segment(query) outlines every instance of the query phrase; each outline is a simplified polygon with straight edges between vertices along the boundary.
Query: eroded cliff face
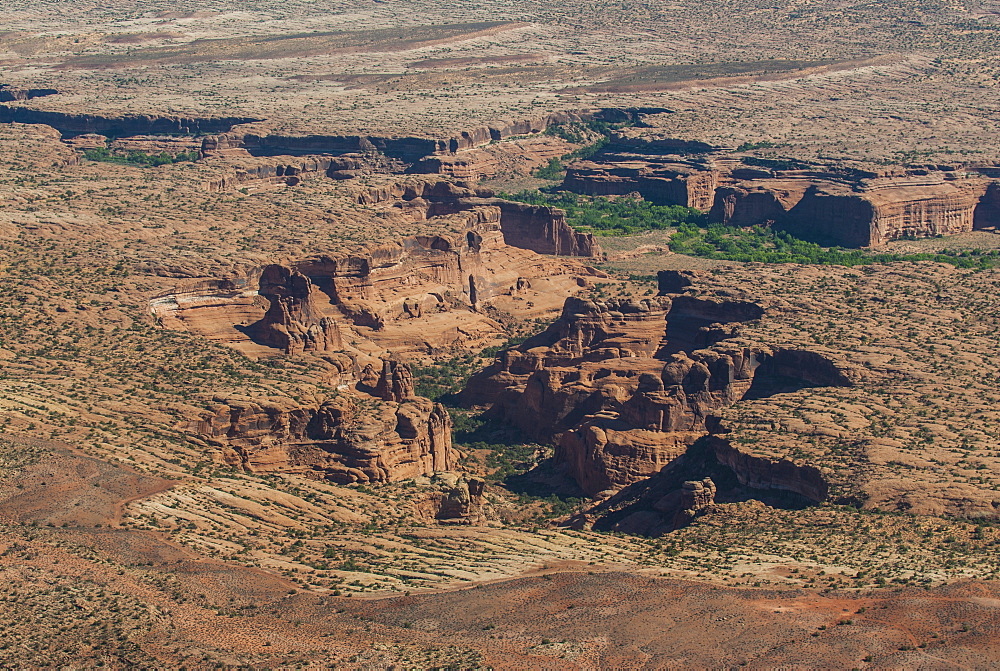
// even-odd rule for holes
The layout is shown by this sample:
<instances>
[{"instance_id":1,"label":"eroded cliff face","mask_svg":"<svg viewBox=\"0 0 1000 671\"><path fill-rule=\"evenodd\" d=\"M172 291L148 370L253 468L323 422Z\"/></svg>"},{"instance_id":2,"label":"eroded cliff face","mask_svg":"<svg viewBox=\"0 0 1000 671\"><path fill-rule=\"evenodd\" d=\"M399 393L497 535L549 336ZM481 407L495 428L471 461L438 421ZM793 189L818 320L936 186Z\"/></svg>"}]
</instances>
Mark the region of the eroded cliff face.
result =
<instances>
[{"instance_id":1,"label":"eroded cliff face","mask_svg":"<svg viewBox=\"0 0 1000 671\"><path fill-rule=\"evenodd\" d=\"M357 135L320 135L294 136L262 133L252 130L235 130L204 138L203 151L208 154L238 150L244 153L259 156L339 155L353 153L378 152L390 158L412 165L428 157L450 155L514 137L539 133L556 124L575 122L597 118L601 119L610 118L634 119L640 112L633 110L588 110L560 112L517 119L499 120L491 124L469 128L450 136L436 137L388 137ZM417 172L429 172L425 169Z\"/></svg>"},{"instance_id":2,"label":"eroded cliff face","mask_svg":"<svg viewBox=\"0 0 1000 671\"><path fill-rule=\"evenodd\" d=\"M116 137L141 135L174 134L197 135L224 132L239 124L254 122L261 119L238 117L209 117L201 118L160 115L132 115L108 116L85 114L72 114L41 110L19 105L0 105L0 123L44 124L55 128L65 137L94 133Z\"/></svg>"},{"instance_id":3,"label":"eroded cliff face","mask_svg":"<svg viewBox=\"0 0 1000 671\"><path fill-rule=\"evenodd\" d=\"M564 464L582 489L590 495L614 491L659 472L685 454L692 444L711 431L714 413L741 400L754 388L760 393L769 378L796 378L803 385L851 385L851 379L834 363L815 353L744 341L740 336L740 324L768 317L767 308L752 301L678 293L642 299L596 301L568 298L562 317L546 331L514 349L503 352L494 364L471 379L462 397L467 404L491 404L491 413L517 426L528 438L554 442L557 462ZM684 288L690 279L679 273L663 273L660 286ZM728 456L734 468L766 466ZM777 471L768 487L782 488L783 472ZM759 485L765 477L747 476Z\"/></svg>"},{"instance_id":4,"label":"eroded cliff face","mask_svg":"<svg viewBox=\"0 0 1000 671\"><path fill-rule=\"evenodd\" d=\"M663 158L647 157L630 160L624 156L619 159L606 162L600 160L575 162L568 167L563 186L573 192L597 196L620 195L638 193L646 200L658 205L681 205L707 211L712 207L713 199L720 175L718 171L702 163L682 160L678 157Z\"/></svg>"},{"instance_id":5,"label":"eroded cliff face","mask_svg":"<svg viewBox=\"0 0 1000 671\"><path fill-rule=\"evenodd\" d=\"M564 187L574 192L593 195L622 195L636 192L654 204L690 206L709 213L709 220L733 226L772 225L801 238L826 244L859 247L879 246L904 237L931 237L996 227L1000 217L997 194L1000 182L986 175L991 170L956 166L916 169L890 168L877 172L841 168L767 169L745 166L736 156L712 153L708 147L698 159L673 155L656 156L653 147L624 148L617 146L587 161L579 161L568 166Z\"/></svg>"},{"instance_id":6,"label":"eroded cliff face","mask_svg":"<svg viewBox=\"0 0 1000 671\"><path fill-rule=\"evenodd\" d=\"M347 154L340 156L316 156L304 157L299 160L289 160L277 163L266 162L236 168L232 173L204 182L203 187L210 192L221 192L238 188L266 184L283 184L291 186L297 185L304 179L319 176L337 180L349 179L373 172L381 166L376 157L362 154Z\"/></svg>"},{"instance_id":7,"label":"eroded cliff face","mask_svg":"<svg viewBox=\"0 0 1000 671\"><path fill-rule=\"evenodd\" d=\"M344 390L336 396L321 402L300 403L288 398L257 399L242 397L216 398L202 417L186 428L219 449L221 461L254 473L295 472L317 475L339 483L362 482L389 482L453 469L456 457L451 440L451 419L444 407L427 399L412 395L412 390L400 384L403 364L386 366L375 386L382 391L382 399L360 391Z\"/></svg>"},{"instance_id":8,"label":"eroded cliff face","mask_svg":"<svg viewBox=\"0 0 1000 671\"><path fill-rule=\"evenodd\" d=\"M794 493L812 502L821 502L827 499L830 487L819 468L808 464L799 464L786 459L775 460L760 456L751 455L738 449L722 436L709 436L707 444L714 454L719 463L730 468L742 485L759 490L782 490Z\"/></svg>"},{"instance_id":9,"label":"eroded cliff face","mask_svg":"<svg viewBox=\"0 0 1000 671\"><path fill-rule=\"evenodd\" d=\"M269 306L261 319L247 327L247 332L256 342L283 350L287 354L299 354L305 352L328 352L342 349L343 341L340 329L335 320L322 314L316 303L318 290L307 277L298 272L279 265L271 265L264 268L261 274L258 293L269 301Z\"/></svg>"},{"instance_id":10,"label":"eroded cliff face","mask_svg":"<svg viewBox=\"0 0 1000 671\"><path fill-rule=\"evenodd\" d=\"M699 516L716 511L720 505L754 500L771 506L797 508L818 503L828 499L829 487L821 470L809 464L752 455L735 448L723 436L709 435L697 440L688 450L652 476L601 500L584 512L567 520L566 525L578 528L590 528L651 536L660 536L688 525Z\"/></svg>"},{"instance_id":11,"label":"eroded cliff face","mask_svg":"<svg viewBox=\"0 0 1000 671\"><path fill-rule=\"evenodd\" d=\"M453 154L438 154L426 157L415 163L407 169L407 173L444 175L468 183L494 178L503 175L527 175L535 168L545 165L551 158L559 158L572 151L575 146L557 137L538 134L531 136L457 151Z\"/></svg>"},{"instance_id":12,"label":"eroded cliff face","mask_svg":"<svg viewBox=\"0 0 1000 671\"><path fill-rule=\"evenodd\" d=\"M389 220L428 221L429 233L343 251L272 264L238 277L183 283L151 300L151 309L164 325L198 332L258 357L270 348L292 354L341 350L349 329L364 329L363 338L374 338L388 349L449 347L465 338L483 338L500 329L483 311L496 299L521 295L536 278L565 295L579 289L583 277L600 273L577 262L552 257L557 255L590 258L602 253L593 235L577 233L567 225L561 210L504 201L441 179L413 180L354 189L351 198Z\"/></svg>"}]
</instances>

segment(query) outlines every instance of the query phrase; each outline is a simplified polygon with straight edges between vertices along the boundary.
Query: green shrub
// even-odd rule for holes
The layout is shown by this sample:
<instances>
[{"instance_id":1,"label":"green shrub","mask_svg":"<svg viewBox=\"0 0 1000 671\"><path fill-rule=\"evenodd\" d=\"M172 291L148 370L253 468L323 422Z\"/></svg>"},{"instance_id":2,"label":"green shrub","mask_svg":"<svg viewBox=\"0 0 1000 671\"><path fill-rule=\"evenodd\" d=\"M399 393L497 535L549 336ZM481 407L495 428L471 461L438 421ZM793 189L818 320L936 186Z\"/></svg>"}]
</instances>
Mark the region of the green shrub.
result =
<instances>
[{"instance_id":1,"label":"green shrub","mask_svg":"<svg viewBox=\"0 0 1000 671\"><path fill-rule=\"evenodd\" d=\"M99 162L106 162L135 165L156 166L196 160L201 156L197 150L175 154L164 152L157 154L149 154L141 152L114 153L105 147L84 150L83 154L86 159Z\"/></svg>"},{"instance_id":2,"label":"green shrub","mask_svg":"<svg viewBox=\"0 0 1000 671\"><path fill-rule=\"evenodd\" d=\"M932 261L951 264L957 267L983 269L1000 265L1000 252L979 250L945 251L934 253L902 254L836 247L827 248L814 243L801 240L787 233L760 226L744 229L713 224L704 229L691 224L682 224L671 237L670 248L673 252L706 258L746 262L811 264L853 266L902 261Z\"/></svg>"},{"instance_id":3,"label":"green shrub","mask_svg":"<svg viewBox=\"0 0 1000 671\"><path fill-rule=\"evenodd\" d=\"M641 199L626 197L612 199L579 195L568 192L546 193L537 190L500 195L505 198L531 204L552 206L565 210L567 223L580 232L592 232L599 235L627 235L650 230L661 230L678 227L691 231L690 235L696 235L699 227L706 219L705 215L696 209L677 205L660 206Z\"/></svg>"}]
</instances>

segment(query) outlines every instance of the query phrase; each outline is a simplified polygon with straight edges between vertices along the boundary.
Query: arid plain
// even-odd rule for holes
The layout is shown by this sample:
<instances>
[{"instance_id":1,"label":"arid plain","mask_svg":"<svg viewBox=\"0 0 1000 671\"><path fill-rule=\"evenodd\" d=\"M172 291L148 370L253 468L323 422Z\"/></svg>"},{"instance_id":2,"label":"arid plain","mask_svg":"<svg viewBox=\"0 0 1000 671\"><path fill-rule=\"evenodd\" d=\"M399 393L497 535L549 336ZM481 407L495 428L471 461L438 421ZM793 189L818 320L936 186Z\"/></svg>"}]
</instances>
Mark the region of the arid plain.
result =
<instances>
[{"instance_id":1,"label":"arid plain","mask_svg":"<svg viewBox=\"0 0 1000 671\"><path fill-rule=\"evenodd\" d=\"M1000 277L1000 4L993 2L480 2L75 2L8 1L0 28L0 631L0 664L13 667L339 667L347 668L992 667L1000 657L1000 451L996 357ZM624 211L632 228L601 228Z\"/></svg>"}]
</instances>

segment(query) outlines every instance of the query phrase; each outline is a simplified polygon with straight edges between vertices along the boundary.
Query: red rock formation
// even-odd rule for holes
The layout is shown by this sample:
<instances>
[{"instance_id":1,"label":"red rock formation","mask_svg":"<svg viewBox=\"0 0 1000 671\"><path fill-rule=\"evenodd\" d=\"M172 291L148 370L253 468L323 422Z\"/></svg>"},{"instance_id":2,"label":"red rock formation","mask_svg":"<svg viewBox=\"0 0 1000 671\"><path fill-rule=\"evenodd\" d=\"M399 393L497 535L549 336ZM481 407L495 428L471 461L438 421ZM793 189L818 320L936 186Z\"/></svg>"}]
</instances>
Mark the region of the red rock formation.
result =
<instances>
[{"instance_id":1,"label":"red rock formation","mask_svg":"<svg viewBox=\"0 0 1000 671\"><path fill-rule=\"evenodd\" d=\"M472 128L450 137L437 138L425 137L388 137L349 135L311 135L305 136L261 135L254 132L226 132L205 138L202 146L205 154L228 153L238 150L257 156L339 155L353 153L378 152L392 159L413 163L430 156L452 154L516 136L542 132L552 125L584 120L600 115L601 111L555 113L509 121L499 121L494 124Z\"/></svg>"},{"instance_id":2,"label":"red rock formation","mask_svg":"<svg viewBox=\"0 0 1000 671\"><path fill-rule=\"evenodd\" d=\"M360 154L347 154L336 157L304 157L298 161L287 161L279 163L267 163L239 168L231 174L206 181L203 185L208 192L219 192L259 184L282 184L295 185L307 177L321 175L336 179L344 179L353 177L373 169L375 164L374 159Z\"/></svg>"},{"instance_id":3,"label":"red rock formation","mask_svg":"<svg viewBox=\"0 0 1000 671\"><path fill-rule=\"evenodd\" d=\"M484 513L485 499L483 495L485 487L485 481L478 478L445 473L438 475L434 478L442 489L441 493L432 497L436 510L434 517L441 522L449 524L476 524L485 521L486 517Z\"/></svg>"},{"instance_id":4,"label":"red rock formation","mask_svg":"<svg viewBox=\"0 0 1000 671\"><path fill-rule=\"evenodd\" d=\"M423 398L411 396L400 402L385 402L363 395L344 393L325 402L304 405L290 399L219 398L199 421L193 422L189 429L219 449L223 461L255 473L282 472L313 473L337 482L387 482L453 469L455 454L451 446L451 419L444 407Z\"/></svg>"},{"instance_id":5,"label":"red rock formation","mask_svg":"<svg viewBox=\"0 0 1000 671\"><path fill-rule=\"evenodd\" d=\"M400 402L414 395L414 384L410 368L404 363L388 359L383 361L383 367L374 388L375 395L387 401Z\"/></svg>"},{"instance_id":6,"label":"red rock formation","mask_svg":"<svg viewBox=\"0 0 1000 671\"><path fill-rule=\"evenodd\" d=\"M991 229L995 230L1000 228L1000 182L994 180L987 188L975 210L973 226L974 229Z\"/></svg>"},{"instance_id":7,"label":"red rock formation","mask_svg":"<svg viewBox=\"0 0 1000 671\"><path fill-rule=\"evenodd\" d=\"M574 146L557 137L542 135L536 135L525 139L493 144L477 148L458 151L454 154L428 156L413 165L406 171L415 174L441 174L469 183L504 175L527 175L534 169L546 164L551 158L559 158L571 151Z\"/></svg>"},{"instance_id":8,"label":"red rock formation","mask_svg":"<svg viewBox=\"0 0 1000 671\"><path fill-rule=\"evenodd\" d=\"M499 200L493 201L500 209L500 227L506 244L540 253L564 256L598 257L603 253L593 234L576 232L565 222L565 213L556 208Z\"/></svg>"},{"instance_id":9,"label":"red rock formation","mask_svg":"<svg viewBox=\"0 0 1000 671\"><path fill-rule=\"evenodd\" d=\"M658 205L680 205L707 211L711 208L719 176L718 172L700 163L685 161L677 157L659 159L648 157L626 157L610 156L607 160L577 161L568 166L563 186L568 190L578 193L601 196L638 193L646 200Z\"/></svg>"},{"instance_id":10,"label":"red rock formation","mask_svg":"<svg viewBox=\"0 0 1000 671\"><path fill-rule=\"evenodd\" d=\"M877 179L858 185L846 185L834 183L809 185L802 198L777 222L780 227L801 238L858 247L882 245L889 241L909 236L930 237L970 231L974 229L976 214L989 185L985 180L947 181L939 174L927 176Z\"/></svg>"},{"instance_id":11,"label":"red rock formation","mask_svg":"<svg viewBox=\"0 0 1000 671\"><path fill-rule=\"evenodd\" d=\"M309 351L324 352L339 350L344 346L338 324L331 318L323 315L314 305L316 289L309 278L295 271L279 265L271 265L264 268L259 283L259 294L269 300L270 305L262 319L246 328L252 338L263 344L281 349L287 354L296 354Z\"/></svg>"},{"instance_id":12,"label":"red rock formation","mask_svg":"<svg viewBox=\"0 0 1000 671\"><path fill-rule=\"evenodd\" d=\"M767 170L742 166L735 157L710 153L693 160L674 155L654 156L651 147L631 147L640 154L628 153L629 147L618 146L589 160L570 164L563 187L578 193L594 195L623 195L638 192L644 199L657 204L687 205L710 213L710 220L734 226L772 225L801 238L822 243L854 247L878 246L903 237L927 237L995 227L1000 219L998 181L984 176L992 170L971 168L961 175L953 165L938 169L888 169L879 173L837 168Z\"/></svg>"},{"instance_id":13,"label":"red rock formation","mask_svg":"<svg viewBox=\"0 0 1000 671\"><path fill-rule=\"evenodd\" d=\"M735 341L739 323L765 317L765 309L749 301L676 295L642 300L590 301L568 298L561 318L543 333L514 349L504 352L493 365L471 379L462 397L467 404L492 403L491 412L517 426L529 439L554 441L557 462L564 463L583 490L589 494L620 488L651 476L684 454L695 440L707 434L713 413L742 399L749 391L759 370L769 376L791 375L809 384L850 384L850 380L829 361L815 354ZM682 284L687 276L667 273L660 284Z\"/></svg>"},{"instance_id":14,"label":"red rock formation","mask_svg":"<svg viewBox=\"0 0 1000 671\"><path fill-rule=\"evenodd\" d=\"M541 133L553 125L586 121L593 119L616 122L634 121L643 114L652 114L667 111L661 108L609 108L559 112L511 120L498 120L490 124L467 129L448 137L390 137L347 135L324 135L290 136L252 132L231 132L230 127L216 135L205 138L202 146L205 154L241 152L259 156L339 155L353 153L378 152L389 158L411 164L433 156L445 156L519 136ZM259 120L249 119L240 123L246 123Z\"/></svg>"},{"instance_id":15,"label":"red rock formation","mask_svg":"<svg viewBox=\"0 0 1000 671\"><path fill-rule=\"evenodd\" d=\"M599 272L573 261L541 257L532 252L586 255L601 254L593 236L576 234L565 222L561 211L477 196L477 191L461 188L445 180L414 180L357 190L356 198L389 216L431 221L428 230L440 232L413 236L360 249L302 259L286 270L269 269L262 277L260 295L247 288L258 284L255 277L234 278L231 290L184 285L151 300L151 308L166 326L187 328L238 347L252 356L266 354L262 347L275 347L288 352L327 352L341 348L337 323L372 330L384 347L399 350L449 345L466 338L475 339L493 324L483 311L494 298L525 291L536 277L544 277L576 286L572 276ZM481 313L468 321L433 319L442 312ZM407 324L410 320L435 321L437 330L425 334ZM466 334L458 329L472 323L479 324ZM163 274L174 273L174 269L148 269Z\"/></svg>"},{"instance_id":16,"label":"red rock formation","mask_svg":"<svg viewBox=\"0 0 1000 671\"><path fill-rule=\"evenodd\" d=\"M807 464L797 464L786 459L773 460L744 453L720 436L710 436L709 445L719 462L727 466L735 473L741 484L757 489L767 490L774 489L793 492L815 502L825 501L829 491L829 485L818 468Z\"/></svg>"}]
</instances>

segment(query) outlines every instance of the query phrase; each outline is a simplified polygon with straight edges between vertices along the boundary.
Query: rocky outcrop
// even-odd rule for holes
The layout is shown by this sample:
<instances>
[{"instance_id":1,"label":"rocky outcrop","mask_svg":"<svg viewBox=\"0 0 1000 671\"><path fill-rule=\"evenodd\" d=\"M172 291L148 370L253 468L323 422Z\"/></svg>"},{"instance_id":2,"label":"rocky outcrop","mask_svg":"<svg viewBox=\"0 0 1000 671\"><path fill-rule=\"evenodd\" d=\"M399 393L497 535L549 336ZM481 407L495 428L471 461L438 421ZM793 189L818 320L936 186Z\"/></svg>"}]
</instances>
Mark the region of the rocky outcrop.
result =
<instances>
[{"instance_id":1,"label":"rocky outcrop","mask_svg":"<svg viewBox=\"0 0 1000 671\"><path fill-rule=\"evenodd\" d=\"M819 470L809 465L794 463L786 459L770 460L751 456L733 449L725 439L711 435L699 439L687 451L651 477L599 500L588 509L564 522L569 526L652 536L660 536L685 526L701 516L714 514L724 504L752 501L776 507L796 509L826 500L829 487Z\"/></svg>"},{"instance_id":2,"label":"rocky outcrop","mask_svg":"<svg viewBox=\"0 0 1000 671\"><path fill-rule=\"evenodd\" d=\"M429 157L450 155L520 136L541 133L553 125L586 121L591 119L618 122L634 121L644 114L652 114L667 111L661 108L607 108L549 113L537 116L503 120L467 129L447 137L389 137L354 135L313 135L295 136L272 134L244 133L224 131L204 139L203 150L206 154L229 153L236 149L255 156L270 156L337 155L375 152L407 164L416 164ZM426 173L427 169L419 169L415 172ZM425 168L434 164L428 163Z\"/></svg>"},{"instance_id":3,"label":"rocky outcrop","mask_svg":"<svg viewBox=\"0 0 1000 671\"><path fill-rule=\"evenodd\" d=\"M808 186L801 199L776 220L776 226L798 237L823 243L855 247L878 246L903 237L930 237L971 231L987 217L975 214L980 207L989 208L983 201L990 184L981 178L950 182L941 174L915 177L885 178L855 185L813 183Z\"/></svg>"},{"instance_id":4,"label":"rocky outcrop","mask_svg":"<svg viewBox=\"0 0 1000 671\"><path fill-rule=\"evenodd\" d=\"M997 230L1000 226L1000 181L994 181L989 184L974 212L973 229L984 229Z\"/></svg>"},{"instance_id":5,"label":"rocky outcrop","mask_svg":"<svg viewBox=\"0 0 1000 671\"><path fill-rule=\"evenodd\" d=\"M414 384L412 374L409 367L404 363L388 359L383 362L382 370L374 386L375 395L387 401L400 402L414 395Z\"/></svg>"},{"instance_id":6,"label":"rocky outcrop","mask_svg":"<svg viewBox=\"0 0 1000 671\"><path fill-rule=\"evenodd\" d=\"M73 114L41 110L15 105L0 105L0 123L44 124L55 128L65 137L95 133L112 137L142 135L177 134L192 135L225 132L231 129L234 125L253 122L260 119L236 117L200 118L146 115L107 116L87 114Z\"/></svg>"},{"instance_id":7,"label":"rocky outcrop","mask_svg":"<svg viewBox=\"0 0 1000 671\"><path fill-rule=\"evenodd\" d=\"M445 473L435 476L431 483L437 484L441 487L442 493L435 497L436 509L435 518L442 523L455 524L476 524L485 521L484 509L485 501L484 493L485 487L485 481L479 478L468 476L464 474L454 477L450 474Z\"/></svg>"},{"instance_id":8,"label":"rocky outcrop","mask_svg":"<svg viewBox=\"0 0 1000 671\"><path fill-rule=\"evenodd\" d=\"M0 102L4 102L23 101L58 94L58 90L50 88L23 88L5 84L0 84Z\"/></svg>"},{"instance_id":9,"label":"rocky outcrop","mask_svg":"<svg viewBox=\"0 0 1000 671\"><path fill-rule=\"evenodd\" d=\"M649 477L682 457L696 440L708 434L715 412L740 401L760 379L793 377L803 385L849 385L852 381L831 362L818 354L740 341L740 323L766 318L765 307L748 300L701 296L685 293L642 299L593 301L570 297L566 302L562 317L541 334L500 355L494 364L471 379L462 396L466 404L491 404L490 412L518 427L530 439L554 442L556 463L562 463L584 491L590 495L616 490ZM678 273L663 273L660 286L685 288L690 276Z\"/></svg>"},{"instance_id":10,"label":"rocky outcrop","mask_svg":"<svg viewBox=\"0 0 1000 671\"><path fill-rule=\"evenodd\" d=\"M708 444L721 464L729 467L743 485L756 489L790 491L816 503L826 500L829 492L829 485L818 468L807 464L798 464L787 459L775 460L749 454L740 450L722 437L712 435L708 440Z\"/></svg>"},{"instance_id":11,"label":"rocky outcrop","mask_svg":"<svg viewBox=\"0 0 1000 671\"><path fill-rule=\"evenodd\" d=\"M606 155L601 160L577 161L568 166L563 188L578 193L598 196L621 195L639 193L645 200L658 205L680 205L707 211L711 208L720 176L718 171L701 163L674 157L658 159L654 157L629 157Z\"/></svg>"},{"instance_id":12,"label":"rocky outcrop","mask_svg":"<svg viewBox=\"0 0 1000 671\"><path fill-rule=\"evenodd\" d=\"M278 265L270 265L263 269L259 282L259 294L267 299L270 304L262 319L247 327L248 335L257 342L283 350L287 354L298 354L304 352L327 352L342 349L343 345L341 333L335 320L322 314L315 304L317 290L309 278L294 270Z\"/></svg>"},{"instance_id":13,"label":"rocky outcrop","mask_svg":"<svg viewBox=\"0 0 1000 671\"><path fill-rule=\"evenodd\" d=\"M226 150L240 149L253 156L290 156L359 154L377 152L387 157L408 163L412 163L427 155L447 151L447 143L442 140L414 137L384 137L353 135L313 135L297 136L226 133L222 135L206 138L203 143L203 152L210 154Z\"/></svg>"},{"instance_id":14,"label":"rocky outcrop","mask_svg":"<svg viewBox=\"0 0 1000 671\"><path fill-rule=\"evenodd\" d=\"M388 218L427 221L426 234L304 258L284 266L267 267L203 287L185 283L152 299L149 307L165 326L188 329L233 346L251 356L267 355L266 347L290 353L335 351L341 349L347 329L360 329L386 350L424 352L472 341L478 343L503 328L490 316L491 302L503 296L523 296L537 277L571 292L597 271L572 260L539 256L535 251L551 254L601 254L593 236L575 234L559 211L503 201L443 180L414 180L355 189L354 198ZM173 269L148 269L159 274L174 274Z\"/></svg>"},{"instance_id":15,"label":"rocky outcrop","mask_svg":"<svg viewBox=\"0 0 1000 671\"><path fill-rule=\"evenodd\" d=\"M697 158L684 157L689 148L661 147L633 142L631 146L616 145L589 160L569 165L563 187L578 193L600 196L638 194L650 202L663 205L684 205L708 212L710 221L736 226L771 225L800 238L825 244L855 247L879 246L899 238L947 235L996 226L1000 220L999 183L989 168L942 166L927 168L887 168L878 172L759 159L712 152L708 147Z\"/></svg>"},{"instance_id":16,"label":"rocky outcrop","mask_svg":"<svg viewBox=\"0 0 1000 671\"><path fill-rule=\"evenodd\" d=\"M576 232L566 222L564 213L556 208L499 200L492 201L500 208L501 217L500 222L505 244L541 253L563 256L596 257L601 255L601 250L593 234Z\"/></svg>"},{"instance_id":17,"label":"rocky outcrop","mask_svg":"<svg viewBox=\"0 0 1000 671\"><path fill-rule=\"evenodd\" d=\"M632 512L613 525L612 529L617 532L657 536L688 526L696 518L714 507L717 488L710 476L700 480L684 481L679 489L675 489L657 499L651 504L651 509Z\"/></svg>"},{"instance_id":18,"label":"rocky outcrop","mask_svg":"<svg viewBox=\"0 0 1000 671\"><path fill-rule=\"evenodd\" d=\"M368 247L364 253L319 256L296 263L296 269L325 290L332 302L355 324L379 329L388 321L406 319L448 309L448 296L474 307L498 295L516 290L519 280L526 280L516 268L491 261L498 255L507 255L510 248L529 250L542 254L590 257L602 253L593 235L575 233L559 210L483 197L446 181L420 181L359 190L356 195L359 204L389 208L415 220L429 220L448 225L452 233L409 237L397 242ZM426 286L426 292L407 295L389 288Z\"/></svg>"},{"instance_id":19,"label":"rocky outcrop","mask_svg":"<svg viewBox=\"0 0 1000 671\"><path fill-rule=\"evenodd\" d=\"M504 175L527 175L534 169L570 152L574 146L557 137L538 134L527 138L492 144L477 148L462 150L453 154L437 155L425 157L408 168L406 172L414 174L436 174L445 175L466 183L471 183Z\"/></svg>"},{"instance_id":20,"label":"rocky outcrop","mask_svg":"<svg viewBox=\"0 0 1000 671\"><path fill-rule=\"evenodd\" d=\"M291 186L299 184L302 180L312 176L323 176L333 179L348 179L373 170L375 166L372 157L359 154L346 154L338 157L310 157L294 162L270 163L240 168L231 174L206 181L203 186L209 192L219 192L262 184L285 184Z\"/></svg>"},{"instance_id":21,"label":"rocky outcrop","mask_svg":"<svg viewBox=\"0 0 1000 671\"><path fill-rule=\"evenodd\" d=\"M189 430L219 449L222 461L254 473L295 472L318 475L336 482L388 482L452 469L455 457L451 444L451 419L444 407L423 398L411 396L398 402L385 402L366 395L346 392L320 403L304 404L288 399L217 398L201 418L188 426Z\"/></svg>"}]
</instances>

